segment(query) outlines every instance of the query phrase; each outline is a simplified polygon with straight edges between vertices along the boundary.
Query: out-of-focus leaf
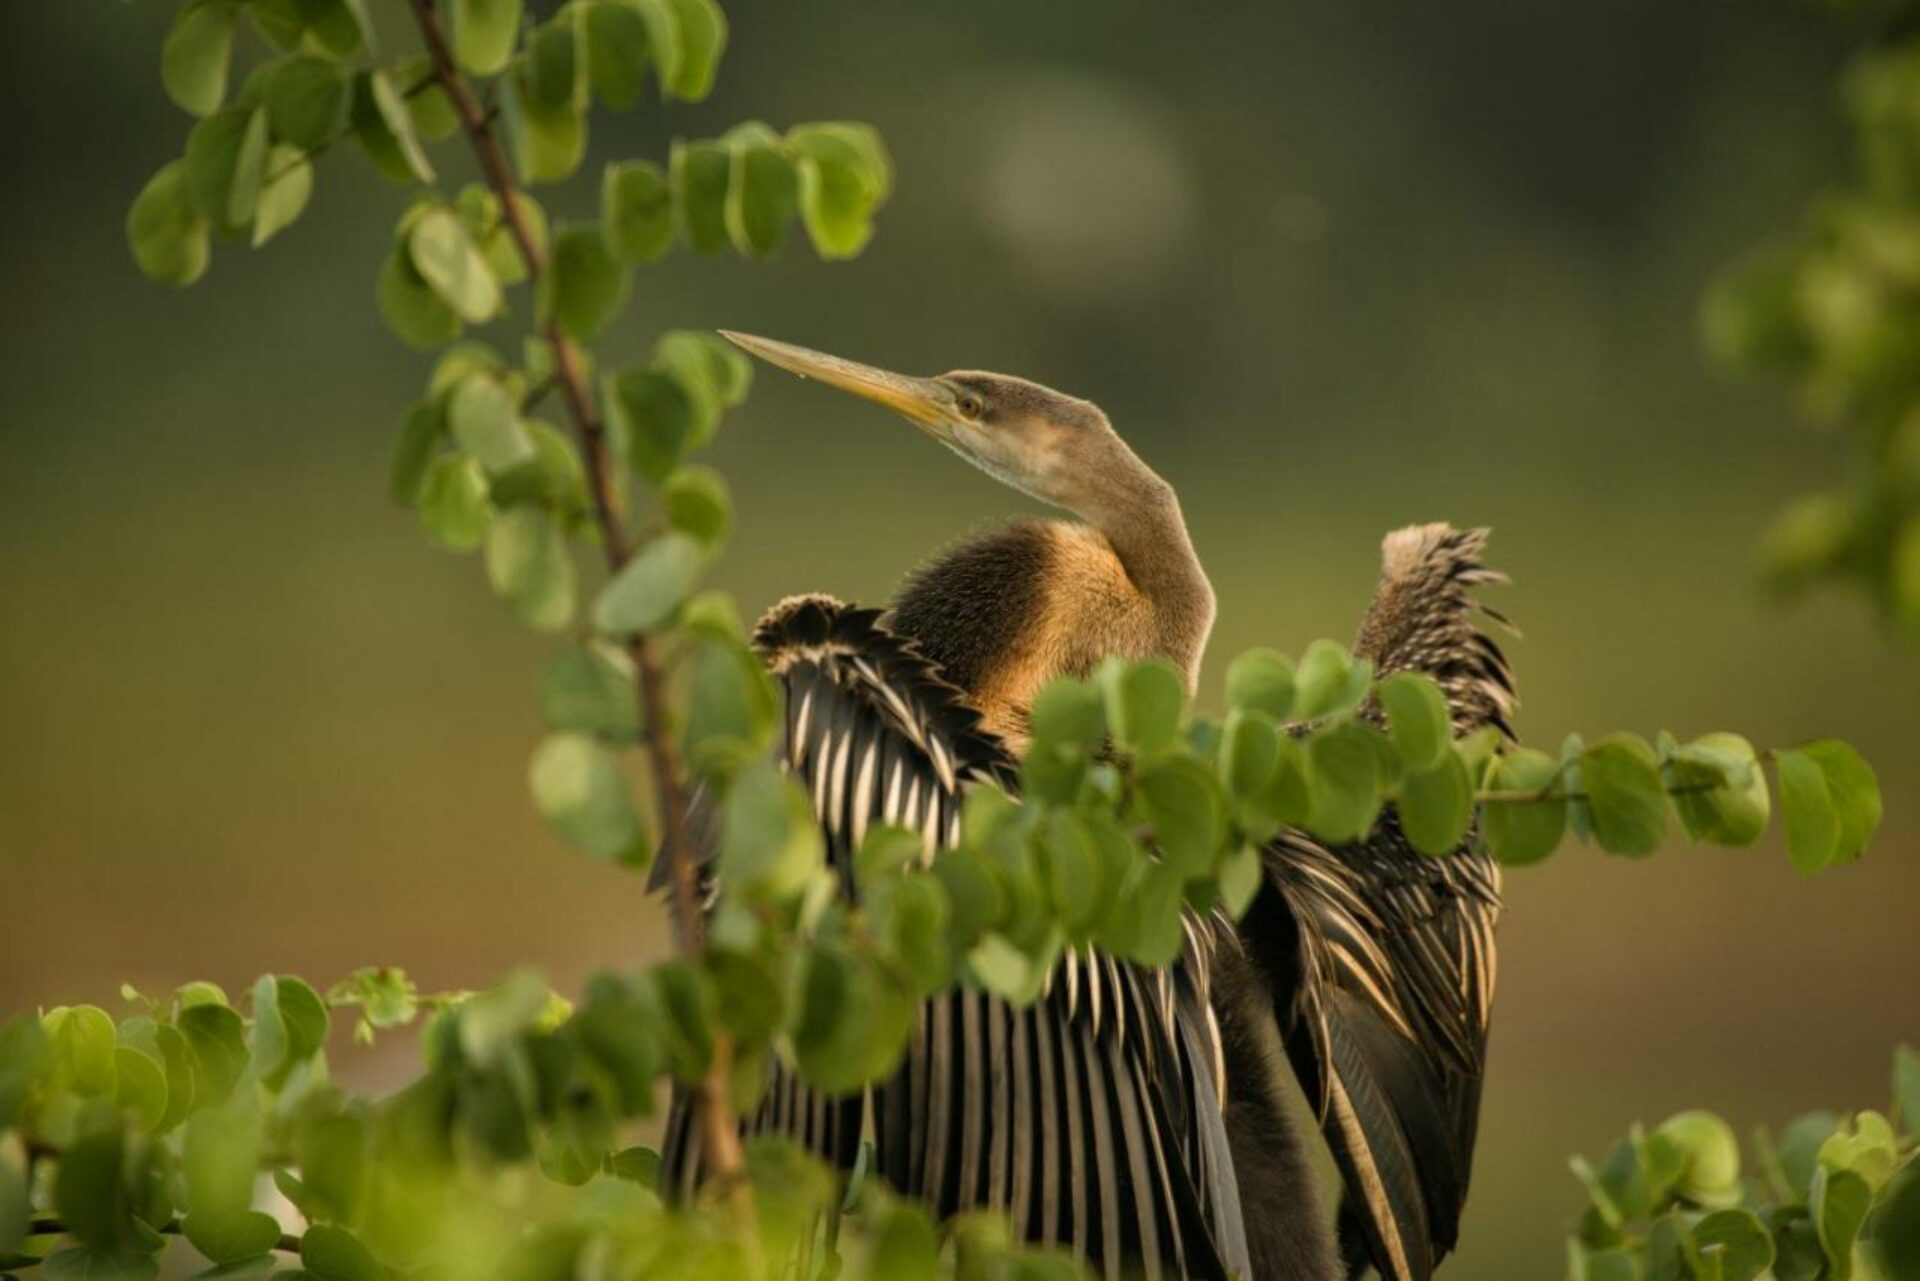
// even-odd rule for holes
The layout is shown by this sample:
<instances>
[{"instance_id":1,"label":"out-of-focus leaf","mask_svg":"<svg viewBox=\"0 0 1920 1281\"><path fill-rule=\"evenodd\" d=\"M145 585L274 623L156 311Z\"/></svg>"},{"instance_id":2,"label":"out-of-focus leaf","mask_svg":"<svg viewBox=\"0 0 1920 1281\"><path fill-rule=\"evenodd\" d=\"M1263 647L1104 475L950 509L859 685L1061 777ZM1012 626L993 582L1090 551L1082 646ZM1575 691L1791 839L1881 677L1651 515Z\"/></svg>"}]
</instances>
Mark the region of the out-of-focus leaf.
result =
<instances>
[{"instance_id":1,"label":"out-of-focus leaf","mask_svg":"<svg viewBox=\"0 0 1920 1281\"><path fill-rule=\"evenodd\" d=\"M1388 717L1390 738L1408 772L1417 773L1438 767L1451 741L1451 721L1445 697L1435 682L1423 673L1400 672L1379 683L1377 696Z\"/></svg>"},{"instance_id":2,"label":"out-of-focus leaf","mask_svg":"<svg viewBox=\"0 0 1920 1281\"><path fill-rule=\"evenodd\" d=\"M630 285L630 268L614 257L597 225L563 227L556 236L549 271L543 281L544 306L570 336L584 341L592 338L624 306Z\"/></svg>"},{"instance_id":3,"label":"out-of-focus leaf","mask_svg":"<svg viewBox=\"0 0 1920 1281\"><path fill-rule=\"evenodd\" d=\"M169 96L180 108L196 116L208 116L218 109L225 96L231 59L236 7L230 0L199 0L180 11L166 37L162 51L162 81Z\"/></svg>"},{"instance_id":4,"label":"out-of-focus leaf","mask_svg":"<svg viewBox=\"0 0 1920 1281\"><path fill-rule=\"evenodd\" d=\"M537 810L569 843L597 858L630 864L643 863L647 855L645 837L624 776L615 757L607 748L581 734L559 733L546 738L535 752L529 765L529 784Z\"/></svg>"},{"instance_id":5,"label":"out-of-focus leaf","mask_svg":"<svg viewBox=\"0 0 1920 1281\"><path fill-rule=\"evenodd\" d=\"M651 262L663 256L671 245L674 231L673 199L666 175L655 165L642 159L610 164L602 177L602 225L611 250L623 261L631 263Z\"/></svg>"},{"instance_id":6,"label":"out-of-focus leaf","mask_svg":"<svg viewBox=\"0 0 1920 1281\"><path fill-rule=\"evenodd\" d=\"M1840 818L1834 804L1827 776L1819 761L1799 749L1781 749L1774 754L1789 858L1795 869L1807 875L1826 867L1834 858L1841 836Z\"/></svg>"},{"instance_id":7,"label":"out-of-focus leaf","mask_svg":"<svg viewBox=\"0 0 1920 1281\"><path fill-rule=\"evenodd\" d=\"M1586 747L1580 758L1581 775L1595 837L1602 848L1611 853L1640 857L1651 854L1664 838L1667 824L1667 803L1655 753L1645 740L1629 734L1612 734Z\"/></svg>"},{"instance_id":8,"label":"out-of-focus leaf","mask_svg":"<svg viewBox=\"0 0 1920 1281\"><path fill-rule=\"evenodd\" d=\"M699 542L685 533L673 531L660 536L640 549L603 588L594 607L595 626L609 634L628 634L653 629L674 615L696 584L705 556Z\"/></svg>"},{"instance_id":9,"label":"out-of-focus leaf","mask_svg":"<svg viewBox=\"0 0 1920 1281\"><path fill-rule=\"evenodd\" d=\"M1463 761L1452 750L1445 750L1438 766L1421 772L1407 774L1400 783L1398 811L1403 830L1411 843L1422 853L1438 856L1454 851L1465 836L1472 818L1473 790Z\"/></svg>"}]
</instances>

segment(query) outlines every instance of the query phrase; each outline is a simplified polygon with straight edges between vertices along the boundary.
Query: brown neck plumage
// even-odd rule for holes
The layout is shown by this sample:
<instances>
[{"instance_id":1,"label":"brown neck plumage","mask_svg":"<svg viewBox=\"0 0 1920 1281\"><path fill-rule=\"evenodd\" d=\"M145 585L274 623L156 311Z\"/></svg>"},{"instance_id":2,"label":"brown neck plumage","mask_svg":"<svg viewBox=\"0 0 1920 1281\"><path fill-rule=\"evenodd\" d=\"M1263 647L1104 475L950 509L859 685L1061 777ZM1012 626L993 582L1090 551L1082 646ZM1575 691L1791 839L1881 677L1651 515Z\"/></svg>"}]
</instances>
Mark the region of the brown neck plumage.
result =
<instances>
[{"instance_id":1,"label":"brown neck plumage","mask_svg":"<svg viewBox=\"0 0 1920 1281\"><path fill-rule=\"evenodd\" d=\"M1151 606L1158 635L1156 649L1181 669L1192 692L1215 614L1214 593L1192 544L1175 490L1128 449L1124 452L1131 466L1114 469L1099 492L1077 506L1077 512L1107 538L1131 581Z\"/></svg>"}]
</instances>

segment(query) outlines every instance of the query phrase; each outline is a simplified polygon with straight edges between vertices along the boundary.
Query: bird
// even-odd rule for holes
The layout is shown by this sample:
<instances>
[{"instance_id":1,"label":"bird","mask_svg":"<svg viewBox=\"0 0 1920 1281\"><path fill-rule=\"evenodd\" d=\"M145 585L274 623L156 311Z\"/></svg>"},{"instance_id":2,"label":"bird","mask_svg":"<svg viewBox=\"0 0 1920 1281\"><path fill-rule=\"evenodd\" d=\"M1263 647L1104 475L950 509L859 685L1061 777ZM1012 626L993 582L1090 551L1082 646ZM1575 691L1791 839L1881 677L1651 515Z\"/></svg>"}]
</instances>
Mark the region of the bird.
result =
<instances>
[{"instance_id":1,"label":"bird","mask_svg":"<svg viewBox=\"0 0 1920 1281\"><path fill-rule=\"evenodd\" d=\"M1498 889L1472 850L1432 860L1406 846L1389 817L1366 840L1338 849L1285 832L1263 852L1263 882L1244 921L1189 911L1182 958L1160 971L1094 952L1067 952L1040 1000L1026 1009L966 987L924 1001L901 1068L859 1097L825 1098L777 1060L746 1132L786 1134L846 1170L869 1143L875 1172L943 1217L980 1207L1007 1212L1022 1239L1067 1247L1108 1276L1230 1276L1326 1281L1373 1266L1390 1281L1423 1281L1453 1240L1472 1145ZM978 785L1015 790L1034 696L1054 676L1086 676L1108 657L1165 659L1194 692L1217 604L1173 488L1126 444L1097 405L1020 377L971 369L917 378L752 334L721 334L764 362L887 407L991 477L1066 514L1020 520L966 537L911 573L887 610L860 608L819 593L787 598L760 619L753 642L784 692L783 762L812 796L831 864L845 873L863 832L881 821L922 831L927 859L957 839L962 798ZM1381 670L1427 670L1450 696L1457 728L1504 717L1512 696L1504 660L1471 621L1472 587L1498 579L1477 561L1485 533L1433 524L1388 537L1381 584L1355 647ZM1348 1189L1337 1229L1322 1208L1305 1145L1285 1104L1288 1064L1315 1107ZM700 1179L699 1133L684 1097L673 1106L663 1147L663 1186L688 1194Z\"/></svg>"}]
</instances>

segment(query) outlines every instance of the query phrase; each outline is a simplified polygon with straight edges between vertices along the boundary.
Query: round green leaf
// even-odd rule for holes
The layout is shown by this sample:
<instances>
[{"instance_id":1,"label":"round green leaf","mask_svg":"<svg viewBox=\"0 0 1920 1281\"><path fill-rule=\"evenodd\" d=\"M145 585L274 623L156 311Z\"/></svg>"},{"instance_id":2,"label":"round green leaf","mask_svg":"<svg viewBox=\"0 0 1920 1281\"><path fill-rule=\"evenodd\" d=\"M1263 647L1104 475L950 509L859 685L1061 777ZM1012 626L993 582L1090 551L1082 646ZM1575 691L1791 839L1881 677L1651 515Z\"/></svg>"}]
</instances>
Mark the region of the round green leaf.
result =
<instances>
[{"instance_id":1,"label":"round green leaf","mask_svg":"<svg viewBox=\"0 0 1920 1281\"><path fill-rule=\"evenodd\" d=\"M1359 723L1345 722L1315 733L1307 741L1305 751L1310 802L1307 825L1315 835L1336 843L1355 840L1370 831L1381 805L1377 732Z\"/></svg>"},{"instance_id":2,"label":"round green leaf","mask_svg":"<svg viewBox=\"0 0 1920 1281\"><path fill-rule=\"evenodd\" d=\"M572 174L583 160L586 144L585 114L570 102L551 104L534 99L520 74L507 78L501 101L502 120L514 163L527 183L556 182Z\"/></svg>"},{"instance_id":3,"label":"round green leaf","mask_svg":"<svg viewBox=\"0 0 1920 1281\"><path fill-rule=\"evenodd\" d=\"M796 783L767 760L751 764L736 777L727 792L720 855L720 871L730 887L777 901L786 901L806 888L823 864L824 848L819 828L807 799Z\"/></svg>"},{"instance_id":4,"label":"round green leaf","mask_svg":"<svg viewBox=\"0 0 1920 1281\"><path fill-rule=\"evenodd\" d=\"M722 253L729 244L725 210L732 161L726 147L713 141L693 142L676 142L671 152L669 171L677 223L690 248L702 257Z\"/></svg>"},{"instance_id":5,"label":"round green leaf","mask_svg":"<svg viewBox=\"0 0 1920 1281\"><path fill-rule=\"evenodd\" d=\"M586 225L562 228L556 236L549 271L542 283L545 307L568 334L583 341L591 339L624 306L630 286L630 269L614 257L597 226Z\"/></svg>"},{"instance_id":6,"label":"round green leaf","mask_svg":"<svg viewBox=\"0 0 1920 1281\"><path fill-rule=\"evenodd\" d=\"M231 59L236 6L228 0L201 0L184 8L176 18L164 42L162 52L162 80L168 96L184 110L196 116L208 116L218 109L225 95Z\"/></svg>"},{"instance_id":7,"label":"round green leaf","mask_svg":"<svg viewBox=\"0 0 1920 1281\"><path fill-rule=\"evenodd\" d=\"M1266 793L1279 763L1281 733L1275 721L1263 712L1243 710L1237 707L1229 715L1222 731L1219 752L1220 772L1233 796L1238 800L1256 801Z\"/></svg>"},{"instance_id":8,"label":"round green leaf","mask_svg":"<svg viewBox=\"0 0 1920 1281\"><path fill-rule=\"evenodd\" d=\"M1596 839L1604 851L1638 857L1652 854L1665 836L1667 822L1667 802L1655 752L1643 739L1629 734L1612 734L1585 748L1580 757L1581 777Z\"/></svg>"},{"instance_id":9,"label":"round green leaf","mask_svg":"<svg viewBox=\"0 0 1920 1281\"><path fill-rule=\"evenodd\" d=\"M537 811L571 844L596 858L630 864L643 863L646 853L644 834L632 802L627 782L613 753L595 741L580 734L564 733L548 736L533 753L529 769L529 784Z\"/></svg>"},{"instance_id":10,"label":"round green leaf","mask_svg":"<svg viewBox=\"0 0 1920 1281\"><path fill-rule=\"evenodd\" d=\"M347 70L323 58L302 54L286 59L276 67L266 85L265 102L274 138L300 149L311 150L332 142L347 127L353 96L353 81Z\"/></svg>"},{"instance_id":11,"label":"round green leaf","mask_svg":"<svg viewBox=\"0 0 1920 1281\"><path fill-rule=\"evenodd\" d=\"M485 546L485 563L489 579L496 592L511 603L522 619L537 631L564 630L573 620L577 586L576 570L564 535L553 515L536 507L517 507L499 516L489 528Z\"/></svg>"},{"instance_id":12,"label":"round green leaf","mask_svg":"<svg viewBox=\"0 0 1920 1281\"><path fill-rule=\"evenodd\" d=\"M626 634L649 630L668 620L691 593L704 562L704 552L697 540L674 530L643 546L602 589L594 608L595 627L610 634Z\"/></svg>"},{"instance_id":13,"label":"round green leaf","mask_svg":"<svg viewBox=\"0 0 1920 1281\"><path fill-rule=\"evenodd\" d=\"M638 100L651 54L651 44L645 20L637 10L618 0L593 0L585 6L584 24L589 79L593 89L609 107L620 110L633 106Z\"/></svg>"},{"instance_id":14,"label":"round green leaf","mask_svg":"<svg viewBox=\"0 0 1920 1281\"><path fill-rule=\"evenodd\" d=\"M456 385L447 400L446 419L455 442L489 473L503 473L535 458L535 446L520 418L512 396L498 379L486 373L469 374Z\"/></svg>"},{"instance_id":15,"label":"round green leaf","mask_svg":"<svg viewBox=\"0 0 1920 1281\"><path fill-rule=\"evenodd\" d=\"M663 488L662 499L668 523L674 528L688 533L710 548L725 541L731 525L732 508L725 484L718 472L706 467L688 466L676 469Z\"/></svg>"},{"instance_id":16,"label":"round green leaf","mask_svg":"<svg viewBox=\"0 0 1920 1281\"><path fill-rule=\"evenodd\" d=\"M356 136L374 165L394 181L403 183L432 182L436 174L416 135L413 116L405 99L385 71L362 72L355 80L349 118Z\"/></svg>"},{"instance_id":17,"label":"round green leaf","mask_svg":"<svg viewBox=\"0 0 1920 1281\"><path fill-rule=\"evenodd\" d=\"M1283 723L1292 715L1295 695L1294 668L1290 661L1274 649L1256 648L1242 653L1227 667L1226 694L1230 707L1262 712L1276 722Z\"/></svg>"},{"instance_id":18,"label":"round green leaf","mask_svg":"<svg viewBox=\"0 0 1920 1281\"><path fill-rule=\"evenodd\" d=\"M191 284L205 272L210 256L210 225L189 194L188 165L183 161L173 161L159 170L141 191L129 211L125 230L131 250L141 272L156 283L180 286Z\"/></svg>"},{"instance_id":19,"label":"round green leaf","mask_svg":"<svg viewBox=\"0 0 1920 1281\"><path fill-rule=\"evenodd\" d=\"M279 1223L271 1216L257 1211L242 1210L222 1212L194 1212L187 1215L182 1224L182 1231L197 1250L215 1264L230 1263L267 1253L277 1245L281 1232Z\"/></svg>"},{"instance_id":20,"label":"round green leaf","mask_svg":"<svg viewBox=\"0 0 1920 1281\"><path fill-rule=\"evenodd\" d=\"M867 126L835 123L797 126L786 138L797 160L800 210L815 251L824 259L849 258L859 253L872 235L872 217L891 189L891 163L876 133Z\"/></svg>"},{"instance_id":21,"label":"round green leaf","mask_svg":"<svg viewBox=\"0 0 1920 1281\"><path fill-rule=\"evenodd\" d=\"M501 308L502 298L499 284L454 211L440 206L423 211L413 222L407 236L408 255L416 272L454 312L469 323L482 323L494 317Z\"/></svg>"},{"instance_id":22,"label":"round green leaf","mask_svg":"<svg viewBox=\"0 0 1920 1281\"><path fill-rule=\"evenodd\" d=\"M1451 739L1451 718L1445 697L1437 684L1423 673L1403 672L1389 677L1378 685L1377 696L1388 717L1390 739L1408 772L1415 773L1435 769L1447 754Z\"/></svg>"},{"instance_id":23,"label":"round green leaf","mask_svg":"<svg viewBox=\"0 0 1920 1281\"><path fill-rule=\"evenodd\" d=\"M1567 824L1567 802L1559 795L1547 795L1537 800L1491 800L1485 806L1484 834L1489 851L1503 864L1517 866L1539 862L1558 848ZM1548 791L1560 776L1559 762L1544 753L1530 749L1518 749L1499 757L1490 780L1490 790L1502 793L1526 795Z\"/></svg>"},{"instance_id":24,"label":"round green leaf","mask_svg":"<svg viewBox=\"0 0 1920 1281\"><path fill-rule=\"evenodd\" d=\"M298 219L310 199L314 181L312 165L303 152L295 148L276 145L269 150L256 206L252 245L257 248Z\"/></svg>"},{"instance_id":25,"label":"round green leaf","mask_svg":"<svg viewBox=\"0 0 1920 1281\"><path fill-rule=\"evenodd\" d=\"M651 162L635 160L608 165L602 181L602 223L611 250L623 261L631 263L651 262L664 255L672 242L674 228L672 195L665 174Z\"/></svg>"},{"instance_id":26,"label":"round green leaf","mask_svg":"<svg viewBox=\"0 0 1920 1281\"><path fill-rule=\"evenodd\" d=\"M738 127L728 135L730 174L724 212L728 232L735 249L744 256L766 259L778 254L799 204L799 177L775 134L761 124Z\"/></svg>"},{"instance_id":27,"label":"round green leaf","mask_svg":"<svg viewBox=\"0 0 1920 1281\"><path fill-rule=\"evenodd\" d=\"M1099 677L1105 694L1108 723L1118 744L1136 753L1155 753L1171 746L1177 737L1185 699L1184 684L1178 672L1164 660L1150 659L1136 662L1111 662L1103 666Z\"/></svg>"},{"instance_id":28,"label":"round green leaf","mask_svg":"<svg viewBox=\"0 0 1920 1281\"><path fill-rule=\"evenodd\" d=\"M1802 751L1821 767L1839 825L1832 862L1849 861L1859 856L1877 831L1882 816L1882 801L1876 775L1871 766L1849 744L1836 740L1824 740L1807 745Z\"/></svg>"},{"instance_id":29,"label":"round green leaf","mask_svg":"<svg viewBox=\"0 0 1920 1281\"><path fill-rule=\"evenodd\" d=\"M438 542L452 550L471 550L481 544L493 514L484 473L475 459L444 455L434 459L428 468L416 511L423 529Z\"/></svg>"},{"instance_id":30,"label":"round green leaf","mask_svg":"<svg viewBox=\"0 0 1920 1281\"><path fill-rule=\"evenodd\" d=\"M1771 1236L1758 1218L1745 1210L1725 1209L1709 1214L1694 1225L1691 1231L1691 1243L1695 1254L1718 1251L1719 1275L1726 1281L1753 1281L1767 1271L1774 1261L1774 1249Z\"/></svg>"},{"instance_id":31,"label":"round green leaf","mask_svg":"<svg viewBox=\"0 0 1920 1281\"><path fill-rule=\"evenodd\" d=\"M662 87L670 95L685 101L700 101L710 92L726 42L728 32L725 17L715 0L654 0L650 8L661 8L671 13L672 56L660 56ZM656 51L666 43L659 38L659 27L653 27Z\"/></svg>"},{"instance_id":32,"label":"round green leaf","mask_svg":"<svg viewBox=\"0 0 1920 1281\"><path fill-rule=\"evenodd\" d=\"M522 9L521 0L453 0L449 14L454 55L464 69L479 76L492 76L504 70L512 56L519 37Z\"/></svg>"},{"instance_id":33,"label":"round green leaf","mask_svg":"<svg viewBox=\"0 0 1920 1281\"><path fill-rule=\"evenodd\" d=\"M1355 660L1344 647L1335 642L1323 639L1312 642L1303 656L1296 673L1296 698L1294 714L1303 719L1335 718L1356 709L1367 695L1371 680L1371 665L1364 660Z\"/></svg>"},{"instance_id":34,"label":"round green leaf","mask_svg":"<svg viewBox=\"0 0 1920 1281\"><path fill-rule=\"evenodd\" d=\"M1691 838L1729 847L1751 846L1764 833L1771 814L1770 793L1751 744L1739 735L1714 732L1673 750L1668 765L1674 783L1673 802L1683 826Z\"/></svg>"},{"instance_id":35,"label":"round green leaf","mask_svg":"<svg viewBox=\"0 0 1920 1281\"><path fill-rule=\"evenodd\" d=\"M377 281L377 296L380 313L390 330L407 345L419 349L431 349L450 341L458 335L462 327L460 318L418 274L409 259L397 249L384 260Z\"/></svg>"},{"instance_id":36,"label":"round green leaf","mask_svg":"<svg viewBox=\"0 0 1920 1281\"><path fill-rule=\"evenodd\" d=\"M1226 836L1225 804L1218 783L1212 772L1189 758L1171 757L1151 761L1139 769L1134 778L1135 802L1141 817L1153 828L1155 840L1167 866L1177 869L1184 880L1202 875L1212 868Z\"/></svg>"},{"instance_id":37,"label":"round green leaf","mask_svg":"<svg viewBox=\"0 0 1920 1281\"><path fill-rule=\"evenodd\" d=\"M672 472L693 437L697 407L678 379L666 373L650 370L626 372L610 383L606 400L611 410L609 425L629 463L645 478L658 484Z\"/></svg>"},{"instance_id":38,"label":"round green leaf","mask_svg":"<svg viewBox=\"0 0 1920 1281\"><path fill-rule=\"evenodd\" d=\"M638 737L639 715L633 667L627 655L608 645L596 644L570 646L557 654L542 673L537 697L542 717L550 729L591 734L627 743Z\"/></svg>"},{"instance_id":39,"label":"round green leaf","mask_svg":"<svg viewBox=\"0 0 1920 1281\"><path fill-rule=\"evenodd\" d=\"M1852 1276L1852 1254L1873 1201L1872 1189L1860 1175L1850 1170L1832 1170L1823 1166L1815 1171L1809 1193L1808 1205L1833 1281L1845 1281Z\"/></svg>"},{"instance_id":40,"label":"round green leaf","mask_svg":"<svg viewBox=\"0 0 1920 1281\"><path fill-rule=\"evenodd\" d=\"M1802 750L1784 749L1774 753L1789 858L1795 869L1808 875L1828 865L1835 857L1841 837L1841 825L1825 770L1820 762Z\"/></svg>"},{"instance_id":41,"label":"round green leaf","mask_svg":"<svg viewBox=\"0 0 1920 1281\"><path fill-rule=\"evenodd\" d=\"M305 1269L320 1281L385 1281L385 1272L371 1253L351 1232L333 1225L319 1224L308 1228L300 1240L300 1258Z\"/></svg>"},{"instance_id":42,"label":"round green leaf","mask_svg":"<svg viewBox=\"0 0 1920 1281\"><path fill-rule=\"evenodd\" d=\"M1437 767L1404 776L1400 784L1398 811L1403 831L1415 848L1425 854L1439 856L1455 851L1465 836L1472 818L1473 790L1464 762L1457 753L1447 749Z\"/></svg>"}]
</instances>

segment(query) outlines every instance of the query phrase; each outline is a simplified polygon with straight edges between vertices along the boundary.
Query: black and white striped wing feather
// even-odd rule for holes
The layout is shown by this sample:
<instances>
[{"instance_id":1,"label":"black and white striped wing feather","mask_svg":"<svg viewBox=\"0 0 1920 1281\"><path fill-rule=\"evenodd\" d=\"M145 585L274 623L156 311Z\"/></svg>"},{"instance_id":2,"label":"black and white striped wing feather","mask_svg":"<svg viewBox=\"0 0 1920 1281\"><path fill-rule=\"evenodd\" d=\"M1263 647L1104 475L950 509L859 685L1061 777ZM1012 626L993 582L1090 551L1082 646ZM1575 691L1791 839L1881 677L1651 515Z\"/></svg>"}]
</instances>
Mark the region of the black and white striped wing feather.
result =
<instances>
[{"instance_id":1,"label":"black and white striped wing feather","mask_svg":"<svg viewBox=\"0 0 1920 1281\"><path fill-rule=\"evenodd\" d=\"M776 1060L763 1103L744 1128L788 1135L845 1169L870 1141L875 1172L943 1217L969 1209L1002 1209L1028 1241L1066 1245L1110 1275L1219 1277L1247 1272L1244 1231L1221 1114L1220 1046L1207 991L1211 934L1190 929L1186 961L1166 972L1146 971L1104 956L1069 956L1036 1004L1021 1010L989 992L959 988L922 1003L902 1068L863 1096L825 1097ZM785 762L808 790L825 834L829 858L852 891L852 856L870 825L887 823L921 832L928 860L957 837L963 795L980 782L1014 783L1015 762L930 662L881 623L879 615L820 596L785 601L762 621L755 640L786 692ZM669 1177L685 1188L698 1176L697 1141L677 1105L664 1154Z\"/></svg>"}]
</instances>

